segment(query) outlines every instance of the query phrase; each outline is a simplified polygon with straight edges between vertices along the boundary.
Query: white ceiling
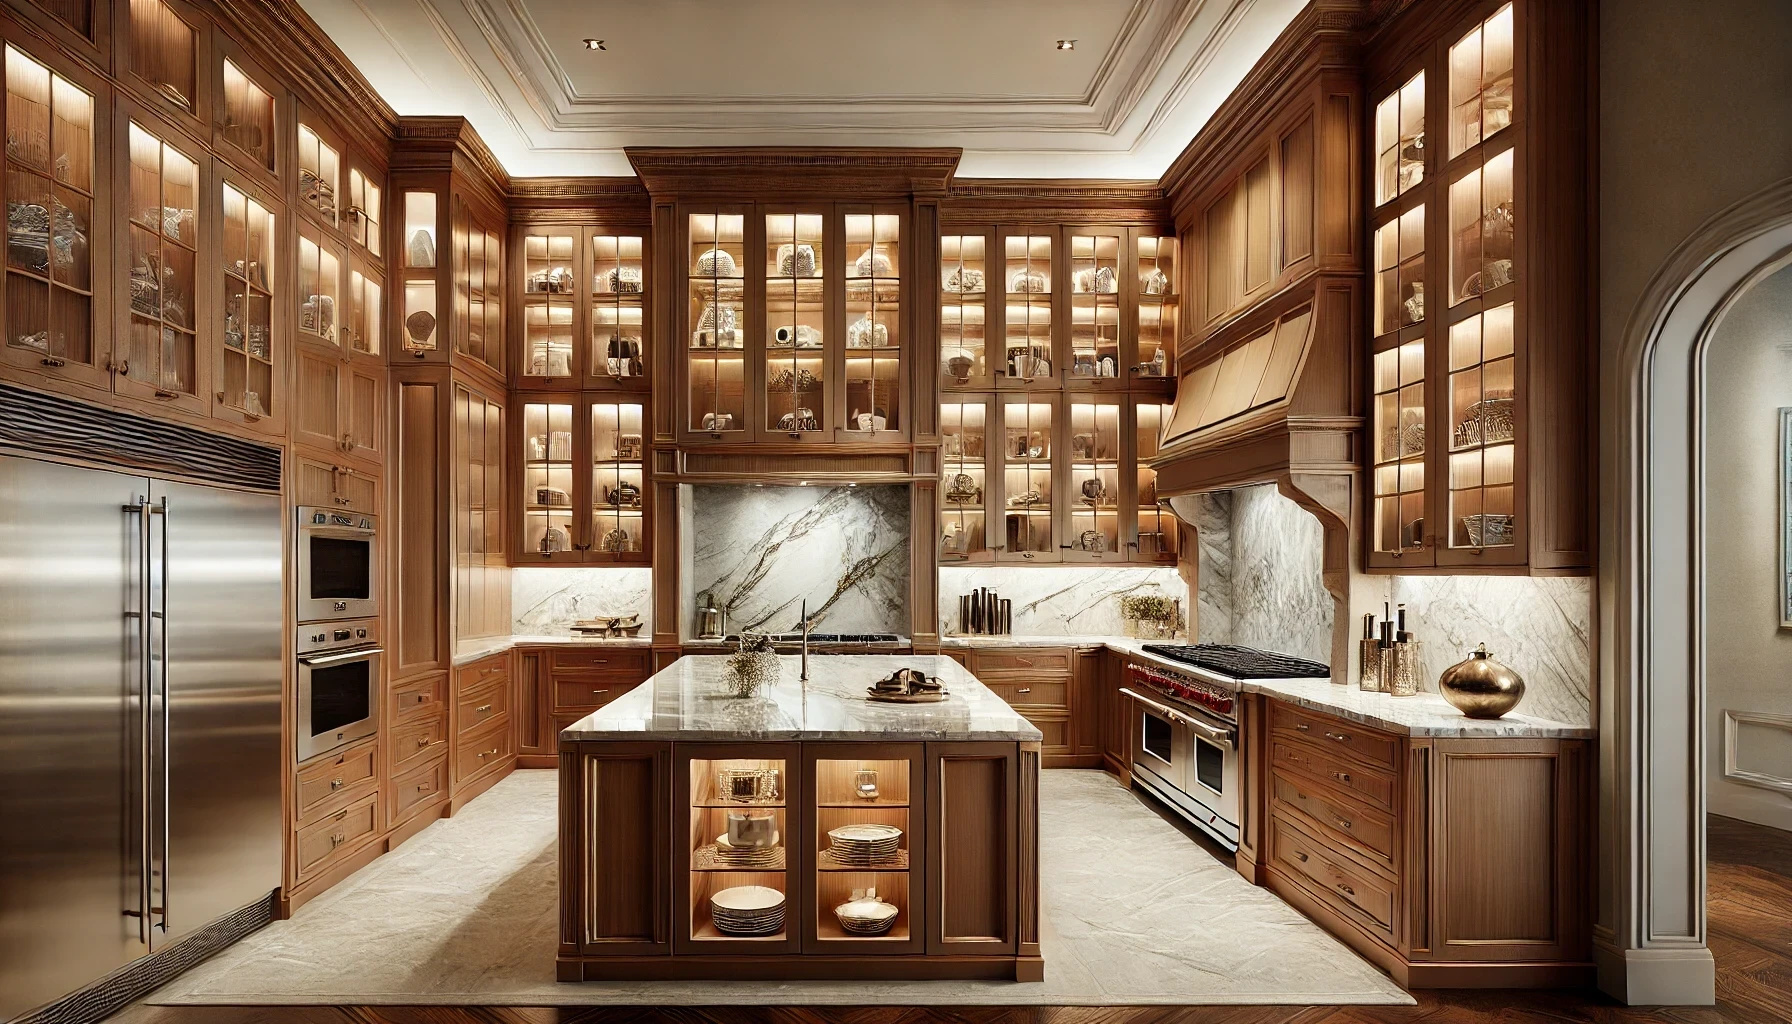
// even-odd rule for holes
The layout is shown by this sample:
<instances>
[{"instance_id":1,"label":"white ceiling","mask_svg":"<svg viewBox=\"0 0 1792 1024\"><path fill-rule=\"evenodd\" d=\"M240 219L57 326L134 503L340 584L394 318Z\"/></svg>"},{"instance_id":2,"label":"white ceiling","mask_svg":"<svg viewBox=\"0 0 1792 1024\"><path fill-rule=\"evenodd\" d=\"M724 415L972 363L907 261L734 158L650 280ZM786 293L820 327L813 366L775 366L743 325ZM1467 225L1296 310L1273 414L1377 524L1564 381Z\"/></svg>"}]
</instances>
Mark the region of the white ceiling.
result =
<instances>
[{"instance_id":1,"label":"white ceiling","mask_svg":"<svg viewBox=\"0 0 1792 1024\"><path fill-rule=\"evenodd\" d=\"M399 114L464 114L513 176L632 174L622 147L697 145L957 146L965 150L959 176L1158 178L1305 3L1300 0L784 0L300 0L304 7ZM586 37L605 39L607 51L586 51ZM1063 37L1077 40L1072 52L1054 48Z\"/></svg>"}]
</instances>

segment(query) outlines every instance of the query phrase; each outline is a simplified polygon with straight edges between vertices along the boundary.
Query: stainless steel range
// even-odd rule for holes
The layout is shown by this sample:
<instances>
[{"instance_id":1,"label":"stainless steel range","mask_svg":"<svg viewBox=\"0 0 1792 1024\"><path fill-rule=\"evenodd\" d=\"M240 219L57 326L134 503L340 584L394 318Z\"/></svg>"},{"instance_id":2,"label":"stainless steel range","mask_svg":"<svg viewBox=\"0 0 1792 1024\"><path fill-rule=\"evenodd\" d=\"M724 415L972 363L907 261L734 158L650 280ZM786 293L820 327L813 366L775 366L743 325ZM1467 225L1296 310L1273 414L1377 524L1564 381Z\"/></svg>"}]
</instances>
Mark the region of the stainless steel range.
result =
<instances>
[{"instance_id":1,"label":"stainless steel range","mask_svg":"<svg viewBox=\"0 0 1792 1024\"><path fill-rule=\"evenodd\" d=\"M1275 653L1228 645L1145 645L1143 651L1179 665L1175 668L1138 658L1128 664L1123 692L1135 702L1132 730L1132 776L1134 781L1231 850L1237 850L1241 815L1236 696L1244 680L1329 677L1329 669L1321 664Z\"/></svg>"}]
</instances>

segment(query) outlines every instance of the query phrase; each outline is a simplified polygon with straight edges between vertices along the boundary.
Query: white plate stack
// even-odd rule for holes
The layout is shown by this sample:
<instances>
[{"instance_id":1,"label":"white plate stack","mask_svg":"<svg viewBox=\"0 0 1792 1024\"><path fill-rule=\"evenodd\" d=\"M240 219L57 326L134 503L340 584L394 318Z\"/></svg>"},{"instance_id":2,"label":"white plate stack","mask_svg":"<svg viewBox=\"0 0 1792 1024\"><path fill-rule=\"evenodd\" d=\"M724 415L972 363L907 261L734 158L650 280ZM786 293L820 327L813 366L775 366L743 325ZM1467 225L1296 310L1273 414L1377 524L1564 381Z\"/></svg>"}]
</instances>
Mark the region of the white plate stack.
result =
<instances>
[{"instance_id":1,"label":"white plate stack","mask_svg":"<svg viewBox=\"0 0 1792 1024\"><path fill-rule=\"evenodd\" d=\"M870 867L887 864L898 859L902 830L893 826L881 824L856 824L838 827L829 831L830 844L829 853L836 862L843 865Z\"/></svg>"},{"instance_id":2,"label":"white plate stack","mask_svg":"<svg viewBox=\"0 0 1792 1024\"><path fill-rule=\"evenodd\" d=\"M741 936L761 936L777 934L784 927L785 895L777 890L766 886L750 885L725 889L713 895L710 902L713 922L718 930L726 934Z\"/></svg>"},{"instance_id":3,"label":"white plate stack","mask_svg":"<svg viewBox=\"0 0 1792 1024\"><path fill-rule=\"evenodd\" d=\"M737 847L730 842L729 837L725 834L717 838L714 845L718 859L727 864L744 868L776 866L782 854L779 844L779 834L774 831L769 845Z\"/></svg>"}]
</instances>

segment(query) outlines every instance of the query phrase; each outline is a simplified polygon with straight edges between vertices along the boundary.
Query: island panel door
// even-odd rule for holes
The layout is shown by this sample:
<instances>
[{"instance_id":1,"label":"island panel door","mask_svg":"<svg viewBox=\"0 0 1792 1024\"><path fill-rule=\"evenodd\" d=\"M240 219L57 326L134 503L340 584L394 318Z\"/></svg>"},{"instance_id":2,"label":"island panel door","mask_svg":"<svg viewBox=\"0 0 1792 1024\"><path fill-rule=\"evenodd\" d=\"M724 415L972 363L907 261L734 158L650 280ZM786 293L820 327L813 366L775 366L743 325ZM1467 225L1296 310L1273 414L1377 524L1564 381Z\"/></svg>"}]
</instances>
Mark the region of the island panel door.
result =
<instances>
[{"instance_id":1,"label":"island panel door","mask_svg":"<svg viewBox=\"0 0 1792 1024\"><path fill-rule=\"evenodd\" d=\"M802 933L805 953L834 955L919 954L925 952L925 874L924 745L920 743L871 743L803 743L803 806L805 810L805 840L801 846L802 872L812 883L802 887Z\"/></svg>"},{"instance_id":2,"label":"island panel door","mask_svg":"<svg viewBox=\"0 0 1792 1024\"><path fill-rule=\"evenodd\" d=\"M926 845L926 898L927 954L1012 955L1017 952L1017 878L1020 868L1018 819L1020 762L1016 742L945 742L927 744Z\"/></svg>"},{"instance_id":3,"label":"island panel door","mask_svg":"<svg viewBox=\"0 0 1792 1024\"><path fill-rule=\"evenodd\" d=\"M560 870L562 882L560 955L626 956L669 955L672 950L672 865L678 858L667 840L673 833L670 743L583 743L560 754Z\"/></svg>"},{"instance_id":4,"label":"island panel door","mask_svg":"<svg viewBox=\"0 0 1792 1024\"><path fill-rule=\"evenodd\" d=\"M680 868L674 879L674 950L679 955L788 955L799 953L801 931L797 926L801 873L791 845L802 834L801 745L794 743L675 743L672 822L673 860Z\"/></svg>"}]
</instances>

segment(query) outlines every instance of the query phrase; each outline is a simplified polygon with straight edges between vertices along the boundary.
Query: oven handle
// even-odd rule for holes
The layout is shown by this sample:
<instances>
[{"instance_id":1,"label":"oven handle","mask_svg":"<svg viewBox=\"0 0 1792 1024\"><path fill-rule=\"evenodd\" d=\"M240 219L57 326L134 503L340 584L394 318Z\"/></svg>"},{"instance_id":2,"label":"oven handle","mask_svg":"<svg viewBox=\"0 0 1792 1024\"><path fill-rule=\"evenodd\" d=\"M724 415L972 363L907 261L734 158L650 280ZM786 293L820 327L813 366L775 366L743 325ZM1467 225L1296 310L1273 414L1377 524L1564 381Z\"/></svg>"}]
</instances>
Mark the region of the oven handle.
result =
<instances>
[{"instance_id":1,"label":"oven handle","mask_svg":"<svg viewBox=\"0 0 1792 1024\"><path fill-rule=\"evenodd\" d=\"M377 647L367 647L320 656L300 656L298 659L301 664L308 666L318 666L362 658L372 655L379 655L384 653L383 648Z\"/></svg>"},{"instance_id":2,"label":"oven handle","mask_svg":"<svg viewBox=\"0 0 1792 1024\"><path fill-rule=\"evenodd\" d=\"M1146 697L1128 688L1122 687L1119 692L1164 715L1189 727L1211 741L1230 749L1234 748L1233 731L1220 729Z\"/></svg>"}]
</instances>

